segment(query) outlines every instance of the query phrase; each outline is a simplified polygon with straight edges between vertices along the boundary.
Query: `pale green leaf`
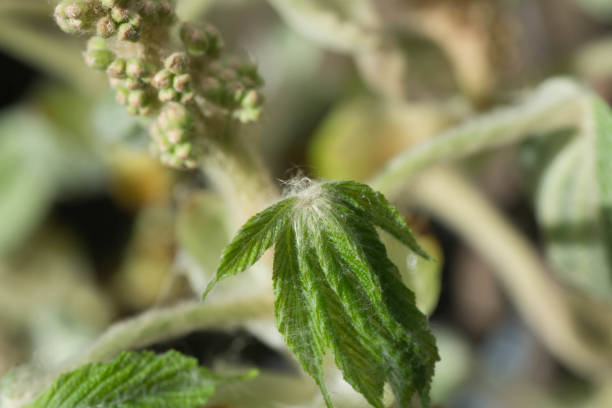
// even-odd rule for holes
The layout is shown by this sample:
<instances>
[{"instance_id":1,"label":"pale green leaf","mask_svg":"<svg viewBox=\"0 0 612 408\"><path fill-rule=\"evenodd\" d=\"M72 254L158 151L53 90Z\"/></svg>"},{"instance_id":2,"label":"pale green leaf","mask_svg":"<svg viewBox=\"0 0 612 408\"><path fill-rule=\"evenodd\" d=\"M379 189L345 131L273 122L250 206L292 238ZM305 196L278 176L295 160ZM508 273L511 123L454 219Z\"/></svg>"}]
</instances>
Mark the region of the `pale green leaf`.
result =
<instances>
[{"instance_id":1,"label":"pale green leaf","mask_svg":"<svg viewBox=\"0 0 612 408\"><path fill-rule=\"evenodd\" d=\"M214 280L208 286L204 293L203 297L205 297L215 284L221 280L244 271L255 263L274 242L282 231L287 221L289 212L295 199L288 199L280 202L255 215L242 226L233 240L225 249L222 256L221 262Z\"/></svg>"},{"instance_id":2,"label":"pale green leaf","mask_svg":"<svg viewBox=\"0 0 612 408\"><path fill-rule=\"evenodd\" d=\"M226 380L221 379L198 365L196 359L184 356L174 350L161 355L150 352L142 352L125 352L109 363L91 363L59 377L44 393L27 407L32 408L82 408L99 407L132 408L170 407L175 408L196 408L202 406L215 391L215 387Z\"/></svg>"},{"instance_id":3,"label":"pale green leaf","mask_svg":"<svg viewBox=\"0 0 612 408\"><path fill-rule=\"evenodd\" d=\"M612 217L610 211L612 202L612 115L606 103L592 95L585 105L586 125L577 132L554 133L528 144L523 153L524 161L531 170L530 178L534 179L536 216L546 241L546 252L556 274L565 282L595 297L611 299L612 295Z\"/></svg>"},{"instance_id":4,"label":"pale green leaf","mask_svg":"<svg viewBox=\"0 0 612 408\"><path fill-rule=\"evenodd\" d=\"M612 258L612 112L606 102L595 96L592 106L595 124L595 135L596 173L599 189L600 204L599 204L605 230L606 249L609 262Z\"/></svg>"},{"instance_id":5,"label":"pale green leaf","mask_svg":"<svg viewBox=\"0 0 612 408\"><path fill-rule=\"evenodd\" d=\"M426 257L398 212L383 196L366 186L353 182L329 182L312 185L248 221L250 235L257 235L256 225L265 230L276 228L274 270L275 314L278 327L291 350L320 387L328 408L333 405L324 383L322 363L326 350L331 350L337 365L346 380L375 407L382 407L383 385L389 382L399 407L409 407L414 393L418 393L424 406L428 405L430 383L438 356L434 338L428 328L426 317L417 309L413 293L403 285L398 269L388 258L375 227L380 227L391 233L414 251ZM260 222L261 214L268 212L267 219L278 217L276 222ZM230 245L236 247L241 233ZM243 246L248 253L251 246Z\"/></svg>"}]
</instances>

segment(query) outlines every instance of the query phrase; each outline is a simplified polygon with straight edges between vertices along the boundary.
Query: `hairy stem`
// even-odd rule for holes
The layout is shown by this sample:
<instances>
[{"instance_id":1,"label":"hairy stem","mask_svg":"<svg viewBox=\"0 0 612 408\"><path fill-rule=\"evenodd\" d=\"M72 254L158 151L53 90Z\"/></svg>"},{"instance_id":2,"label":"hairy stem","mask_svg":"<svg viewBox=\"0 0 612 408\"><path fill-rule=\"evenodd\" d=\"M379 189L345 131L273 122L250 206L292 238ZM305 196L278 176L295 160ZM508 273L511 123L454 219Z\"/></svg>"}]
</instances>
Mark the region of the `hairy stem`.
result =
<instances>
[{"instance_id":1,"label":"hairy stem","mask_svg":"<svg viewBox=\"0 0 612 408\"><path fill-rule=\"evenodd\" d=\"M272 312L272 296L244 300L239 302L221 302L215 303L194 301L167 308L148 311L134 318L123 321L112 326L90 348L73 362L75 366L94 361L102 361L113 357L121 351L141 348L159 341L183 335L192 331L209 327L235 327L262 316L269 316Z\"/></svg>"},{"instance_id":2,"label":"hairy stem","mask_svg":"<svg viewBox=\"0 0 612 408\"><path fill-rule=\"evenodd\" d=\"M551 277L539 256L525 237L515 230L493 206L458 175L446 170L431 170L420 172L435 165L462 158L474 153L518 142L531 136L557 129L583 126L588 113L585 102L591 98L589 91L568 80L552 80L540 87L534 94L519 105L483 115L403 153L390 163L370 184L375 188L390 196L397 194L403 186L410 183L410 198L416 204L440 219L468 242L490 263L527 323L557 357L582 374L599 379L612 375L612 358L607 341L596 344L581 325L579 309L591 308L590 302L581 305L572 292L563 288ZM606 326L603 330L605 337L611 330Z\"/></svg>"},{"instance_id":3,"label":"hairy stem","mask_svg":"<svg viewBox=\"0 0 612 408\"><path fill-rule=\"evenodd\" d=\"M523 318L554 355L583 375L596 380L612 376L612 356L607 346L593 344L586 333L580 331L567 293L549 274L539 255L528 241L474 188L456 173L443 169L426 171L411 184L411 196L417 206L421 206L454 230L474 247L477 252L493 266L497 276L514 302Z\"/></svg>"},{"instance_id":4,"label":"hairy stem","mask_svg":"<svg viewBox=\"0 0 612 408\"><path fill-rule=\"evenodd\" d=\"M386 194L394 194L412 176L421 170L438 163L443 163L465 157L471 154L512 144L527 138L531 135L565 127L579 126L584 114L584 102L589 93L580 86L568 80L553 80L544 84L531 96L519 105L500 109L489 114L483 115L463 125L448 131L400 155L390 162L371 182L372 187Z\"/></svg>"},{"instance_id":5,"label":"hairy stem","mask_svg":"<svg viewBox=\"0 0 612 408\"><path fill-rule=\"evenodd\" d=\"M209 146L207 154L202 160L201 168L203 172L223 198L229 207L229 212L232 216L232 234L253 215L264 208L279 197L278 191L260 157L256 155L252 148L239 139L232 143L216 144Z\"/></svg>"}]
</instances>

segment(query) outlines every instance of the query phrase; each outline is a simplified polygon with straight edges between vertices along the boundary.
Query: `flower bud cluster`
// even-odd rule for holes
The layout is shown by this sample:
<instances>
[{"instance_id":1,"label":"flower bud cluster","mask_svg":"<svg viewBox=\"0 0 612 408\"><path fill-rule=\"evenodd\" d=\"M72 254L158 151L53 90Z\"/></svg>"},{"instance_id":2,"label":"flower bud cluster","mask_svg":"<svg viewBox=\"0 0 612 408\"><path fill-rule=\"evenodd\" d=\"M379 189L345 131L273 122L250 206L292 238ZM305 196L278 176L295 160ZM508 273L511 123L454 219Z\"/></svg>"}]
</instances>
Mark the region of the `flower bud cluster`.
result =
<instances>
[{"instance_id":1,"label":"flower bud cluster","mask_svg":"<svg viewBox=\"0 0 612 408\"><path fill-rule=\"evenodd\" d=\"M61 29L68 33L94 33L103 38L108 38L116 34L121 40L134 42L139 39L145 26L163 22L171 22L174 17L174 9L170 0L145 0L141 1L127 0L62 0L55 9L55 18Z\"/></svg>"},{"instance_id":2,"label":"flower bud cluster","mask_svg":"<svg viewBox=\"0 0 612 408\"><path fill-rule=\"evenodd\" d=\"M203 93L210 100L232 111L234 117L244 123L254 121L259 118L263 102L263 97L257 89L262 86L263 82L257 71L257 66L249 61L234 57L227 58L216 61L209 66L209 74L202 82Z\"/></svg>"},{"instance_id":3,"label":"flower bud cluster","mask_svg":"<svg viewBox=\"0 0 612 408\"><path fill-rule=\"evenodd\" d=\"M197 145L193 143L196 123L193 113L180 103L170 102L164 106L157 119L150 127L150 132L154 142L151 146L152 152L155 156L159 157L162 163L177 168L191 169L197 167L197 159L199 155Z\"/></svg>"},{"instance_id":4,"label":"flower bud cluster","mask_svg":"<svg viewBox=\"0 0 612 408\"><path fill-rule=\"evenodd\" d=\"M140 58L131 58L129 59L117 58L107 67L106 72L110 79L111 86L116 90L116 101L125 106L130 114L144 116L150 116L155 113L158 104L154 94L151 90L147 83L150 70L146 61Z\"/></svg>"},{"instance_id":5,"label":"flower bud cluster","mask_svg":"<svg viewBox=\"0 0 612 408\"><path fill-rule=\"evenodd\" d=\"M179 102L183 104L188 104L194 101L195 95L192 85L192 77L189 71L189 57L186 53L178 52L170 55L165 59L163 68L156 73L152 78L151 83L158 91L158 99L162 102Z\"/></svg>"},{"instance_id":6,"label":"flower bud cluster","mask_svg":"<svg viewBox=\"0 0 612 408\"><path fill-rule=\"evenodd\" d=\"M106 72L117 99L131 114L155 119L150 128L152 139L152 151L167 165L183 169L196 167L203 140L209 132L208 123L219 123L210 115L226 115L244 123L257 120L261 112L263 99L259 90L263 83L253 62L223 56L223 41L218 31L211 24L191 22L183 23L179 31L180 43L172 40L171 29L175 19L173 0L62 0L55 10L55 17L60 28L69 33L91 34L84 56L87 65L94 69Z\"/></svg>"}]
</instances>

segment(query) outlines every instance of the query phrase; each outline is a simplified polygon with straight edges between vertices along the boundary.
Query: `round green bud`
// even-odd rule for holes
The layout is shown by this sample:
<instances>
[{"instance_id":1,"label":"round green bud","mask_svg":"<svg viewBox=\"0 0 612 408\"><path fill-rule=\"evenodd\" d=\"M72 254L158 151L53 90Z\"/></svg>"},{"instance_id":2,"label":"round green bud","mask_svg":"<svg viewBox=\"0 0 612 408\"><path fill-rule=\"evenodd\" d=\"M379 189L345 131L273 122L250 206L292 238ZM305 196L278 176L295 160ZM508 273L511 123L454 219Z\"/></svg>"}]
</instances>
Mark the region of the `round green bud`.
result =
<instances>
[{"instance_id":1,"label":"round green bud","mask_svg":"<svg viewBox=\"0 0 612 408\"><path fill-rule=\"evenodd\" d=\"M161 159L162 163L168 166L177 168L181 168L182 162L181 160L170 153L164 153L160 156L160 161Z\"/></svg>"},{"instance_id":2,"label":"round green bud","mask_svg":"<svg viewBox=\"0 0 612 408\"><path fill-rule=\"evenodd\" d=\"M104 7L109 9L119 5L122 3L122 0L100 0L100 4Z\"/></svg>"},{"instance_id":3,"label":"round green bud","mask_svg":"<svg viewBox=\"0 0 612 408\"><path fill-rule=\"evenodd\" d=\"M65 0L56 6L54 13L56 21L62 30L68 33L76 33L90 28L93 23L93 9L89 3L83 0Z\"/></svg>"},{"instance_id":4,"label":"round green bud","mask_svg":"<svg viewBox=\"0 0 612 408\"><path fill-rule=\"evenodd\" d=\"M139 30L130 23L124 23L119 26L118 35L121 40L126 41L134 42L138 40L140 36Z\"/></svg>"},{"instance_id":5,"label":"round green bud","mask_svg":"<svg viewBox=\"0 0 612 408\"><path fill-rule=\"evenodd\" d=\"M110 17L106 16L98 20L96 27L96 31L98 36L105 38L112 36L116 31L116 24Z\"/></svg>"},{"instance_id":6,"label":"round green bud","mask_svg":"<svg viewBox=\"0 0 612 408\"><path fill-rule=\"evenodd\" d=\"M159 100L162 102L167 102L174 101L178 100L179 96L179 95L174 89L170 88L166 88L159 90L158 95Z\"/></svg>"},{"instance_id":7,"label":"round green bud","mask_svg":"<svg viewBox=\"0 0 612 408\"><path fill-rule=\"evenodd\" d=\"M241 82L237 81L233 81L226 85L226 89L227 95L230 99L231 102L237 102L241 101L245 94L246 90L244 86Z\"/></svg>"},{"instance_id":8,"label":"round green bud","mask_svg":"<svg viewBox=\"0 0 612 408\"><path fill-rule=\"evenodd\" d=\"M131 115L136 116L137 116L139 112L139 109L140 108L128 105L126 107L127 112Z\"/></svg>"},{"instance_id":9,"label":"round green bud","mask_svg":"<svg viewBox=\"0 0 612 408\"><path fill-rule=\"evenodd\" d=\"M159 1L153 0L142 0L139 5L138 11L145 17L158 17L160 9L160 5Z\"/></svg>"},{"instance_id":10,"label":"round green bud","mask_svg":"<svg viewBox=\"0 0 612 408\"><path fill-rule=\"evenodd\" d=\"M112 78L124 78L126 73L126 62L125 60L121 58L117 58L108 66L107 70L107 74Z\"/></svg>"},{"instance_id":11,"label":"round green bud","mask_svg":"<svg viewBox=\"0 0 612 408\"><path fill-rule=\"evenodd\" d=\"M116 89L118 90L117 91L115 95L115 98L118 103L122 105L126 105L128 102L128 97L130 92L126 89L121 87Z\"/></svg>"},{"instance_id":12,"label":"round green bud","mask_svg":"<svg viewBox=\"0 0 612 408\"><path fill-rule=\"evenodd\" d=\"M151 116L154 114L155 110L153 106L151 104L147 103L145 106L141 106L139 109L139 115L142 116Z\"/></svg>"},{"instance_id":13,"label":"round green bud","mask_svg":"<svg viewBox=\"0 0 612 408\"><path fill-rule=\"evenodd\" d=\"M184 160L183 163L184 168L191 170L197 168L197 160L195 159L186 159L188 160Z\"/></svg>"},{"instance_id":14,"label":"round green bud","mask_svg":"<svg viewBox=\"0 0 612 408\"><path fill-rule=\"evenodd\" d=\"M171 86L174 75L172 72L167 69L162 69L153 76L151 83L155 88L160 89L168 88Z\"/></svg>"},{"instance_id":15,"label":"round green bud","mask_svg":"<svg viewBox=\"0 0 612 408\"><path fill-rule=\"evenodd\" d=\"M238 110L234 112L234 117L236 117L240 122L245 123L253 122L259 119L261 112L261 107L255 108L243 108Z\"/></svg>"},{"instance_id":16,"label":"round green bud","mask_svg":"<svg viewBox=\"0 0 612 408\"><path fill-rule=\"evenodd\" d=\"M188 90L190 86L191 82L191 76L188 74L182 74L176 76L173 81L173 85L174 89L178 92L184 92Z\"/></svg>"},{"instance_id":17,"label":"round green bud","mask_svg":"<svg viewBox=\"0 0 612 408\"><path fill-rule=\"evenodd\" d=\"M193 101L195 97L195 93L191 91L187 92L185 92L181 94L180 101L181 103L186 104L187 104Z\"/></svg>"},{"instance_id":18,"label":"round green bud","mask_svg":"<svg viewBox=\"0 0 612 408\"><path fill-rule=\"evenodd\" d=\"M79 31L79 27L74 27L71 25L71 21L63 15L63 9L62 11L58 11L59 5L56 9L56 10L54 15L56 23L57 23L61 30L69 34L73 34L78 32Z\"/></svg>"},{"instance_id":19,"label":"round green bud","mask_svg":"<svg viewBox=\"0 0 612 408\"><path fill-rule=\"evenodd\" d=\"M139 14L135 14L129 21L130 24L136 29L140 29L142 25L143 19L141 15Z\"/></svg>"},{"instance_id":20,"label":"round green bud","mask_svg":"<svg viewBox=\"0 0 612 408\"><path fill-rule=\"evenodd\" d=\"M206 31L204 26L200 24L192 22L188 22L183 24L180 30L180 36L186 48L188 53L194 56L200 56L205 54L209 47L209 42Z\"/></svg>"},{"instance_id":21,"label":"round green bud","mask_svg":"<svg viewBox=\"0 0 612 408\"><path fill-rule=\"evenodd\" d=\"M165 16L169 16L173 14L174 8L173 3L169 0L160 0L159 12L162 17Z\"/></svg>"},{"instance_id":22,"label":"round green bud","mask_svg":"<svg viewBox=\"0 0 612 408\"><path fill-rule=\"evenodd\" d=\"M164 65L167 69L173 73L178 74L185 72L188 62L188 58L186 54L181 52L177 52L172 54L165 59Z\"/></svg>"},{"instance_id":23,"label":"round green bud","mask_svg":"<svg viewBox=\"0 0 612 408\"><path fill-rule=\"evenodd\" d=\"M87 49L88 51L101 50L108 50L107 44L105 39L100 37L91 37L88 41L87 45Z\"/></svg>"},{"instance_id":24,"label":"round green bud","mask_svg":"<svg viewBox=\"0 0 612 408\"><path fill-rule=\"evenodd\" d=\"M208 40L208 49L207 51L208 55L215 57L220 54L224 46L223 41L219 32L215 27L207 23L204 28L207 40Z\"/></svg>"},{"instance_id":25,"label":"round green bud","mask_svg":"<svg viewBox=\"0 0 612 408\"><path fill-rule=\"evenodd\" d=\"M132 90L141 89L143 86L143 84L139 79L135 78L129 77L122 81L122 85L127 89Z\"/></svg>"},{"instance_id":26,"label":"round green bud","mask_svg":"<svg viewBox=\"0 0 612 408\"><path fill-rule=\"evenodd\" d=\"M258 91L254 90L249 90L251 91L247 91L243 98L241 102L242 107L247 108L255 108L260 107L263 103L263 97Z\"/></svg>"},{"instance_id":27,"label":"round green bud","mask_svg":"<svg viewBox=\"0 0 612 408\"><path fill-rule=\"evenodd\" d=\"M113 61L115 57L111 51L107 50L88 50L85 54L85 61L88 66L94 69L99 70L105 70Z\"/></svg>"},{"instance_id":28,"label":"round green bud","mask_svg":"<svg viewBox=\"0 0 612 408\"><path fill-rule=\"evenodd\" d=\"M177 129L173 129L168 131L166 135L167 135L168 142L169 141L174 144L176 144L186 140L189 136L188 132L184 129L178 128Z\"/></svg>"},{"instance_id":29,"label":"round green bud","mask_svg":"<svg viewBox=\"0 0 612 408\"><path fill-rule=\"evenodd\" d=\"M129 9L116 6L112 8L110 15L112 19L113 20L117 23L122 23L127 22L130 16L130 14Z\"/></svg>"},{"instance_id":30,"label":"round green bud","mask_svg":"<svg viewBox=\"0 0 612 408\"><path fill-rule=\"evenodd\" d=\"M173 102L166 105L160 114L158 120L162 129L169 130L176 128L190 129L193 124L193 117L186 107L177 103Z\"/></svg>"},{"instance_id":31,"label":"round green bud","mask_svg":"<svg viewBox=\"0 0 612 408\"><path fill-rule=\"evenodd\" d=\"M71 19L81 19L86 18L94 11L91 3L86 0L66 0L60 3L64 5L64 12L65 16Z\"/></svg>"},{"instance_id":32,"label":"round green bud","mask_svg":"<svg viewBox=\"0 0 612 408\"><path fill-rule=\"evenodd\" d=\"M135 90L130 92L129 93L127 103L130 107L131 106L139 108L144 107L147 103L147 97L146 93L142 90Z\"/></svg>"},{"instance_id":33,"label":"round green bud","mask_svg":"<svg viewBox=\"0 0 612 408\"><path fill-rule=\"evenodd\" d=\"M184 160L188 159L191 155L193 151L193 147L191 143L181 143L176 146L174 150L174 153L176 157L182 160Z\"/></svg>"},{"instance_id":34,"label":"round green bud","mask_svg":"<svg viewBox=\"0 0 612 408\"><path fill-rule=\"evenodd\" d=\"M157 142L158 148L161 153L168 152L172 146L170 142L164 137L163 137Z\"/></svg>"},{"instance_id":35,"label":"round green bud","mask_svg":"<svg viewBox=\"0 0 612 408\"><path fill-rule=\"evenodd\" d=\"M144 61L140 59L129 59L126 64L126 74L131 77L135 78L139 78L143 77L146 73L146 67Z\"/></svg>"}]
</instances>

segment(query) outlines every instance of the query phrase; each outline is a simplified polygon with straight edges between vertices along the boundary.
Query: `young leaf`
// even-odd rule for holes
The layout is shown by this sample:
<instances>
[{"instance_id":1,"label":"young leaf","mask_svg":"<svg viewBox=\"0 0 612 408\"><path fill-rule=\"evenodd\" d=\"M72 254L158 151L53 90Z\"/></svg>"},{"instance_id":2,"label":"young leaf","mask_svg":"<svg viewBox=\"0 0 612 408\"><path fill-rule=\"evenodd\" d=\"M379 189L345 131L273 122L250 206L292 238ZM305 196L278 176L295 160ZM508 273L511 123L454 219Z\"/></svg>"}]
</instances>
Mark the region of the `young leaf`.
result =
<instances>
[{"instance_id":1,"label":"young leaf","mask_svg":"<svg viewBox=\"0 0 612 408\"><path fill-rule=\"evenodd\" d=\"M59 377L44 393L28 406L28 408L88 408L93 407L142 408L154 407L183 408L196 408L202 406L214 392L217 385L226 382L198 365L196 359L184 356L176 351L171 351L161 355L146 351L141 352L124 352L111 363L91 363Z\"/></svg>"},{"instance_id":2,"label":"young leaf","mask_svg":"<svg viewBox=\"0 0 612 408\"><path fill-rule=\"evenodd\" d=\"M212 280L204 292L203 299L207 295L214 285L219 281L225 278L239 273L244 271L255 263L274 242L282 229L287 219L287 213L292 207L294 199L287 199L276 204L259 213L247 221L241 228L232 242L224 250L219 268L213 281Z\"/></svg>"},{"instance_id":3,"label":"young leaf","mask_svg":"<svg viewBox=\"0 0 612 408\"><path fill-rule=\"evenodd\" d=\"M380 194L368 187L354 182L328 182L313 185L253 217L242 229L250 231L249 236L270 236L274 230L275 254L273 272L276 322L288 345L305 369L321 388L327 407L333 406L324 384L322 362L326 350L330 349L345 379L375 407L382 407L383 384L388 381L395 395L398 407L409 407L414 393L418 393L424 406L428 406L430 383L438 356L435 340L428 328L426 318L416 307L413 293L403 285L398 269L389 259L375 227L383 228L421 256L427 257L395 208ZM254 244L239 233L229 247L234 255L240 249L252 254ZM256 258L249 255L249 262L242 262L241 267L232 269L232 273L237 273L251 265ZM220 268L214 282L228 270Z\"/></svg>"},{"instance_id":4,"label":"young leaf","mask_svg":"<svg viewBox=\"0 0 612 408\"><path fill-rule=\"evenodd\" d=\"M371 222L389 233L416 253L428 260L429 256L421 249L408 226L395 207L388 202L382 194L373 190L369 186L354 182L328 182L323 185L322 188L334 195L341 202L345 204L354 211L359 212L361 216L367 216L371 217Z\"/></svg>"}]
</instances>

